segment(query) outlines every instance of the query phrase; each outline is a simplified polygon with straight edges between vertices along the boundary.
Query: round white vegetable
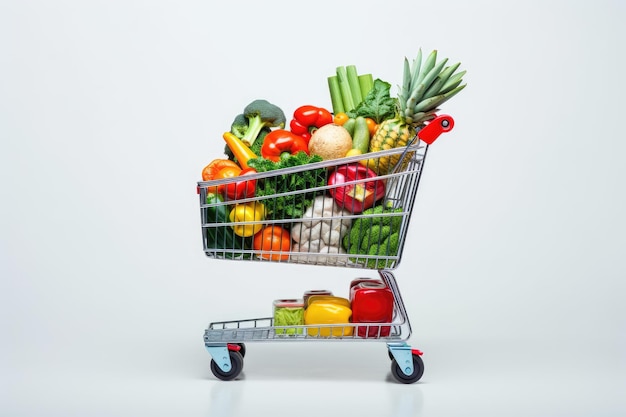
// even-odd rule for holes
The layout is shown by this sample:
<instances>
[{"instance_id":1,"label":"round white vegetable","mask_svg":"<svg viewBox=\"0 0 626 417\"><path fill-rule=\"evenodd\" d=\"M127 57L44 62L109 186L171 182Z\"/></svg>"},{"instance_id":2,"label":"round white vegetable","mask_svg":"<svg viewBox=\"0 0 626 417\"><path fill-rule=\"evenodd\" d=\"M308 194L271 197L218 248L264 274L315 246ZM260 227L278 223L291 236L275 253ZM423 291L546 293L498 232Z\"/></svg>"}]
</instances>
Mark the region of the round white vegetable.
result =
<instances>
[{"instance_id":1,"label":"round white vegetable","mask_svg":"<svg viewBox=\"0 0 626 417\"><path fill-rule=\"evenodd\" d=\"M308 147L309 153L318 155L325 160L331 160L345 157L346 153L352 148L352 138L348 130L342 126L332 123L323 126L314 131L309 141Z\"/></svg>"}]
</instances>

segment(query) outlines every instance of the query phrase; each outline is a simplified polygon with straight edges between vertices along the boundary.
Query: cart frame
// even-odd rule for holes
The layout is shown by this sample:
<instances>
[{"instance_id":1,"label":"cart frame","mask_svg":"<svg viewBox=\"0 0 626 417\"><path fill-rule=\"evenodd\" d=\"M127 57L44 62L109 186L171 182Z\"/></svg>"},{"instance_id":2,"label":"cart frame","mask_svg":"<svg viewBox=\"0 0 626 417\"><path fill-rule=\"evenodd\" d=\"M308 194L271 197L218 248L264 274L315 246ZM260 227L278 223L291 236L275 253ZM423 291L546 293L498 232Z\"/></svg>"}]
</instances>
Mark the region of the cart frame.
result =
<instances>
[{"instance_id":1,"label":"cart frame","mask_svg":"<svg viewBox=\"0 0 626 417\"><path fill-rule=\"evenodd\" d=\"M206 202L209 187L223 186L233 182L232 178L197 183L200 202L204 249L207 256L215 259L293 263L303 263L311 265L377 270L381 280L393 295L393 320L387 323L346 323L275 326L273 316L240 320L211 322L204 332L204 346L212 358L211 369L215 376L222 380L231 380L236 378L242 370L247 342L290 342L315 341L338 342L342 341L357 342L374 341L385 342L391 361L391 373L401 383L414 383L422 377L424 370L421 351L410 346L407 341L412 334L411 325L401 293L394 275L391 271L397 268L402 257L405 241L428 148L439 135L452 129L453 121L450 116L439 116L416 134L420 139L403 148L395 148L368 154L366 158L399 157L396 167L390 172L375 178L386 183L385 205L402 208L394 213L400 222L397 252L372 255L343 252L323 253L292 251L281 251L278 258L262 256L268 254L257 249L212 247L208 239L220 227L234 227L237 222L231 221L216 222L206 213L215 206ZM305 171L316 170L329 171L338 167L358 164L364 157L354 156L331 161L325 161L268 172L253 174L247 177L253 180L270 179L274 176L298 175ZM274 225L313 224L320 221L349 222L364 218L364 214L334 213L326 217L290 218L271 219L270 223ZM294 200L305 192L321 196L332 190L333 186L326 185L274 195L266 198L293 196ZM254 203L265 200L255 196L222 203L227 204L241 204ZM265 219L245 221L249 226L269 222ZM342 187L363 183L362 179L341 183ZM322 329L339 329L338 334L332 330L328 336L322 336ZM382 214L372 214L368 218L382 220ZM389 330L383 334L382 329Z\"/></svg>"}]
</instances>

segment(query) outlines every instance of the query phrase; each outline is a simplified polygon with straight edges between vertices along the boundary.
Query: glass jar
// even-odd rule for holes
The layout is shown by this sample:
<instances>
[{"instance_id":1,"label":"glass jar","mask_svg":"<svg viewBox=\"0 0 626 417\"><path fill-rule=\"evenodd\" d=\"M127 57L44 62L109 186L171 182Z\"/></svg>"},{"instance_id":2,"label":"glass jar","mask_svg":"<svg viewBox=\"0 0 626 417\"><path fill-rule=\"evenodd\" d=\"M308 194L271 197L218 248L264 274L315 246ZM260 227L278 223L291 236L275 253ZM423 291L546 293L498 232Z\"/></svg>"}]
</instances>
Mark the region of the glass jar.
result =
<instances>
[{"instance_id":1,"label":"glass jar","mask_svg":"<svg viewBox=\"0 0 626 417\"><path fill-rule=\"evenodd\" d=\"M308 304L309 299L311 296L320 295L331 296L333 295L332 291L326 290L309 290L304 293L303 298L304 305L305 309Z\"/></svg>"},{"instance_id":2,"label":"glass jar","mask_svg":"<svg viewBox=\"0 0 626 417\"><path fill-rule=\"evenodd\" d=\"M374 326L370 323L390 323L393 319L394 297L390 289L381 282L372 282L364 281L355 285L351 288L350 295L352 311L352 322L356 324L365 324L362 326L358 326L357 332L358 336L372 338L389 336L390 332L390 326Z\"/></svg>"},{"instance_id":3,"label":"glass jar","mask_svg":"<svg viewBox=\"0 0 626 417\"><path fill-rule=\"evenodd\" d=\"M273 302L273 326L299 326L304 325L304 303L302 299L278 299ZM302 328L291 327L293 328L283 328L275 329L275 334L280 335L294 335L304 333Z\"/></svg>"}]
</instances>

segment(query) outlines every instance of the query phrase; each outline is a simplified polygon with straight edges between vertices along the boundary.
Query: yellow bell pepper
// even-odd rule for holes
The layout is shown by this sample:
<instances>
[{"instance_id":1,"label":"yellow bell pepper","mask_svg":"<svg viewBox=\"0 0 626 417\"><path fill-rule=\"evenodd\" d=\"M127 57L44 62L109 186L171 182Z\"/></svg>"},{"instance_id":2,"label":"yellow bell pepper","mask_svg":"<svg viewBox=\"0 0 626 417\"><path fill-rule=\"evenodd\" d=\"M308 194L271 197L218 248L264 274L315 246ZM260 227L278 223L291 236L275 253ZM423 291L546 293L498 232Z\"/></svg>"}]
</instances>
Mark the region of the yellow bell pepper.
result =
<instances>
[{"instance_id":1,"label":"yellow bell pepper","mask_svg":"<svg viewBox=\"0 0 626 417\"><path fill-rule=\"evenodd\" d=\"M335 324L349 323L352 313L350 307L346 305L345 301L339 300L321 300L310 302L304 313L305 325L312 325ZM339 326L329 327L321 326L308 328L306 333L310 336L328 337L332 335L333 337L352 336L354 330L353 326Z\"/></svg>"},{"instance_id":2,"label":"yellow bell pepper","mask_svg":"<svg viewBox=\"0 0 626 417\"><path fill-rule=\"evenodd\" d=\"M263 228L263 224L261 223L265 218L266 212L265 207L262 203L256 202L249 202L251 203L240 204L236 204L229 214L230 221L236 223L232 226L235 234L244 237L249 237L254 235Z\"/></svg>"},{"instance_id":3,"label":"yellow bell pepper","mask_svg":"<svg viewBox=\"0 0 626 417\"><path fill-rule=\"evenodd\" d=\"M330 295L311 295L307 301L307 305L304 306L305 308L312 304L316 302L328 302L350 307L350 301L346 298Z\"/></svg>"}]
</instances>

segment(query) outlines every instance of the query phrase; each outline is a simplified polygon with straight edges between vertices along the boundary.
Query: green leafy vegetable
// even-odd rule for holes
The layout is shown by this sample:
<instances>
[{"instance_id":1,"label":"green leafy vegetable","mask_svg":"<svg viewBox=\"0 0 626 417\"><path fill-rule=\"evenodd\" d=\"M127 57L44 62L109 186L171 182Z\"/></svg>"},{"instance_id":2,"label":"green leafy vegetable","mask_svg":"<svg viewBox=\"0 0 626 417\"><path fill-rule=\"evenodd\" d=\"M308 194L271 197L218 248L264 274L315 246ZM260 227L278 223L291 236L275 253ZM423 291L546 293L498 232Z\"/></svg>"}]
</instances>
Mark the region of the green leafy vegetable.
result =
<instances>
[{"instance_id":1,"label":"green leafy vegetable","mask_svg":"<svg viewBox=\"0 0 626 417\"><path fill-rule=\"evenodd\" d=\"M302 217L308 206L312 204L317 192L307 190L316 187L324 186L326 182L326 170L322 168L298 172L294 174L277 174L258 181L255 196L260 197L271 197L262 200L267 210L266 219L280 220ZM294 155L285 155L277 162L262 158L255 158L248 161L248 166L253 168L260 172L265 172L303 165L315 162L321 162L322 158L317 155L308 155L304 152L299 152ZM294 194L282 195L282 193L295 192Z\"/></svg>"},{"instance_id":2,"label":"green leafy vegetable","mask_svg":"<svg viewBox=\"0 0 626 417\"><path fill-rule=\"evenodd\" d=\"M391 84L388 83L380 79L375 79L372 88L360 104L353 110L346 113L352 118L356 118L357 116L370 117L378 123L395 116L397 109L398 103L397 99L390 96L390 92Z\"/></svg>"}]
</instances>

